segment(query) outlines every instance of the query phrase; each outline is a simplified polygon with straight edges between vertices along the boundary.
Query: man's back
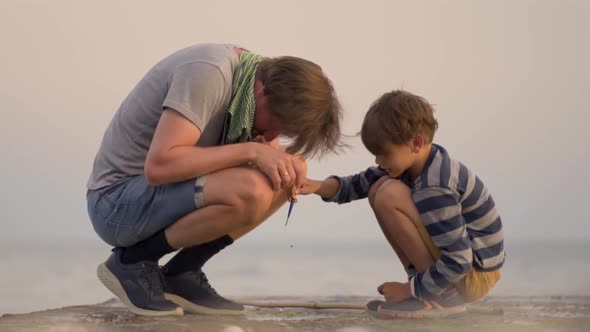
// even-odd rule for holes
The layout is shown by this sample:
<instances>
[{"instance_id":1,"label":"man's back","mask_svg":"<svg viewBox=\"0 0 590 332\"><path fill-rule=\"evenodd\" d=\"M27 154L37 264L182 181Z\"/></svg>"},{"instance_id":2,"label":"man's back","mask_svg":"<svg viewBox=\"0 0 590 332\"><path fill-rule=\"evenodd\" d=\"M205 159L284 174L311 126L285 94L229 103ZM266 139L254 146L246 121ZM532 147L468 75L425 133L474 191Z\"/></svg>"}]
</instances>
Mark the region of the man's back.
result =
<instances>
[{"instance_id":1,"label":"man's back","mask_svg":"<svg viewBox=\"0 0 590 332\"><path fill-rule=\"evenodd\" d=\"M148 71L122 103L105 132L100 148L95 159L92 173L87 185L88 189L93 190L109 185L126 176L142 174L148 150L163 109L169 107L176 110L193 122L203 133L197 145L209 146L218 144L223 125L224 113L230 100L233 74L238 62L237 54L233 50L233 45L211 44L190 46L165 58Z\"/></svg>"}]
</instances>

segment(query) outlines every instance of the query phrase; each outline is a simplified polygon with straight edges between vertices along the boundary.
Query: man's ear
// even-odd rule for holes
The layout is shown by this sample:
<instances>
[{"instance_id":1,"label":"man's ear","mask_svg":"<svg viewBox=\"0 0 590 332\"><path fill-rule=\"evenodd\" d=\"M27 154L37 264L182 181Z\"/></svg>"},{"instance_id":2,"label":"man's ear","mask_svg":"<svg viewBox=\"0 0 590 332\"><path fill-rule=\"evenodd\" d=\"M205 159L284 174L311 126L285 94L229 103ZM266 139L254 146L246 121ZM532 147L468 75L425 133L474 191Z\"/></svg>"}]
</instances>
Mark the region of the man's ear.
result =
<instances>
[{"instance_id":1,"label":"man's ear","mask_svg":"<svg viewBox=\"0 0 590 332\"><path fill-rule=\"evenodd\" d=\"M264 84L259 80L255 80L254 85L254 95L257 96L264 96Z\"/></svg>"}]
</instances>

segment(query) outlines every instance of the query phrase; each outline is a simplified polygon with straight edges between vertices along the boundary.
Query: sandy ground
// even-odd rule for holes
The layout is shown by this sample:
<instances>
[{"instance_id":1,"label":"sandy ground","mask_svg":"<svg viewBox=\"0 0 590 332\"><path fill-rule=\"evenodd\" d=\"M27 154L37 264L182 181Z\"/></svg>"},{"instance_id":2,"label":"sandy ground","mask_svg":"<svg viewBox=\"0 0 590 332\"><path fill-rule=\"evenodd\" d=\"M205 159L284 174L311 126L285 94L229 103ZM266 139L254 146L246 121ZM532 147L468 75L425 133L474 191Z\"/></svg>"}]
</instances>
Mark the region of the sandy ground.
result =
<instances>
[{"instance_id":1,"label":"sandy ground","mask_svg":"<svg viewBox=\"0 0 590 332\"><path fill-rule=\"evenodd\" d=\"M360 310L285 308L260 308L248 306L246 315L238 317L187 315L180 317L150 318L137 316L127 311L118 300L113 299L100 304L67 307L24 314L6 314L0 317L0 332L23 331L86 331L90 332L125 331L218 331L222 332L287 331L329 331L352 332L387 331L509 331L590 331L590 297L493 297L475 305L471 305L468 313L456 318L429 320L384 320L375 318ZM364 303L373 298L365 297L299 298L265 298L259 297L248 300L265 301L329 302L338 303Z\"/></svg>"}]
</instances>

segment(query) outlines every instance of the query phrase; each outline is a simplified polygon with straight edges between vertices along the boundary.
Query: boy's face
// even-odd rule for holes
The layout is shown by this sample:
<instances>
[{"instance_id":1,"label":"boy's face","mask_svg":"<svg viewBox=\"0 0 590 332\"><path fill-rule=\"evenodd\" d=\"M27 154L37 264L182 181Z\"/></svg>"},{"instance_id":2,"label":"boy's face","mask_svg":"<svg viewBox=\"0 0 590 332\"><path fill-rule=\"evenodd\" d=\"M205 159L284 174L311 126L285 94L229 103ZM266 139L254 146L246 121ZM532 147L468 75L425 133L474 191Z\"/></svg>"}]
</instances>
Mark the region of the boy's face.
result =
<instances>
[{"instance_id":1,"label":"boy's face","mask_svg":"<svg viewBox=\"0 0 590 332\"><path fill-rule=\"evenodd\" d=\"M416 154L411 142L404 144L389 144L386 148L384 153L376 156L375 161L380 167L386 170L391 177L398 177L411 167L412 167L415 161Z\"/></svg>"}]
</instances>

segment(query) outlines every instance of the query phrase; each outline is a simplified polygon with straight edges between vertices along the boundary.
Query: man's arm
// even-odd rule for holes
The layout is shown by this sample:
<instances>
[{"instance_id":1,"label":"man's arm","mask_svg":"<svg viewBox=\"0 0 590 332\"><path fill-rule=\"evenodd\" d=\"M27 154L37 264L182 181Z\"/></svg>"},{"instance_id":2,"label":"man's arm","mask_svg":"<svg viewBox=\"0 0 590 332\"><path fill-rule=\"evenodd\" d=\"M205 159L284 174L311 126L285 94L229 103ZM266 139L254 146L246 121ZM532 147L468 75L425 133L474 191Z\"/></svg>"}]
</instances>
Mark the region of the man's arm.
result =
<instances>
[{"instance_id":1,"label":"man's arm","mask_svg":"<svg viewBox=\"0 0 590 332\"><path fill-rule=\"evenodd\" d=\"M291 168L297 177L305 177L299 163L291 161L294 157L264 144L252 142L212 147L199 147L195 145L201 134L201 130L179 113L171 109L165 109L160 119L146 159L144 172L150 184L155 185L181 181L228 168L235 167L248 163L254 164L270 178L276 190L287 184L279 175Z\"/></svg>"}]
</instances>

